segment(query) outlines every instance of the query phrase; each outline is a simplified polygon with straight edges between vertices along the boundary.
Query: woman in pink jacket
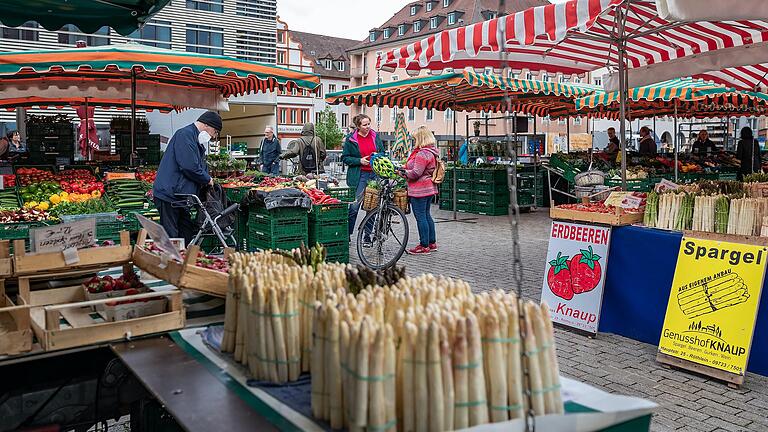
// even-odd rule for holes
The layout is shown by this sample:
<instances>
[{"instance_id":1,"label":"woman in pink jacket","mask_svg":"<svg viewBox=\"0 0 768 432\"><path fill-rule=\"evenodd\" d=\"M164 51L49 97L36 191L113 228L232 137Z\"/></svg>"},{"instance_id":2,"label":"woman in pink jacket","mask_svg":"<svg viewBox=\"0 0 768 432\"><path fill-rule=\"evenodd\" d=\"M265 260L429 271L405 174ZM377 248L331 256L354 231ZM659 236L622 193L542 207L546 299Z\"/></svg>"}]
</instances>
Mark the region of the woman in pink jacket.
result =
<instances>
[{"instance_id":1,"label":"woman in pink jacket","mask_svg":"<svg viewBox=\"0 0 768 432\"><path fill-rule=\"evenodd\" d=\"M437 250L435 224L430 213L430 204L434 195L438 193L437 187L432 180L432 175L435 170L439 156L439 152L436 145L436 139L432 132L422 125L413 134L414 142L414 148L407 160L405 167L405 175L408 186L408 194L413 214L417 222L420 244L408 251L409 254L426 254Z\"/></svg>"}]
</instances>

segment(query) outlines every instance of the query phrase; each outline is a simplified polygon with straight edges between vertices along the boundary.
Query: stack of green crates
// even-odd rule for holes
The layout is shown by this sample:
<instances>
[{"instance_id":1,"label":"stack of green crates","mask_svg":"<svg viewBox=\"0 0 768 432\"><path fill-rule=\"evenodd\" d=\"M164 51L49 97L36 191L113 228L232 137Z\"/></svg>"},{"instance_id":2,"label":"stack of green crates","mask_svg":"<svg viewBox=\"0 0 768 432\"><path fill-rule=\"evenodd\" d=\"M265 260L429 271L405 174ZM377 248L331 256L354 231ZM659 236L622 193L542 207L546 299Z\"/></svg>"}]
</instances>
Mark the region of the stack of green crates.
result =
<instances>
[{"instance_id":1,"label":"stack of green crates","mask_svg":"<svg viewBox=\"0 0 768 432\"><path fill-rule=\"evenodd\" d=\"M543 207L544 203L544 171L540 169L534 172L533 165L527 165L517 170L518 205L521 207L529 207L534 205L534 200L537 207Z\"/></svg>"},{"instance_id":2,"label":"stack of green crates","mask_svg":"<svg viewBox=\"0 0 768 432\"><path fill-rule=\"evenodd\" d=\"M456 209L461 212L495 216L509 214L509 193L507 175L507 171L503 169L473 168L466 167L447 170L444 182L439 185L439 209L444 210L453 210L453 181L452 174L456 172ZM533 166L527 165L518 170L517 176L518 186L518 204L522 207L529 207L534 205L534 199L537 206L543 206L544 189L543 187L543 171L534 172Z\"/></svg>"},{"instance_id":3,"label":"stack of green crates","mask_svg":"<svg viewBox=\"0 0 768 432\"><path fill-rule=\"evenodd\" d=\"M500 169L477 169L473 171L472 191L473 199L472 204L474 213L493 216L504 215L508 214L509 200L509 191L507 181L507 171Z\"/></svg>"},{"instance_id":4,"label":"stack of green crates","mask_svg":"<svg viewBox=\"0 0 768 432\"><path fill-rule=\"evenodd\" d=\"M269 210L262 206L250 206L248 216L248 228L247 249L251 251L273 249L289 250L308 244L308 218L306 209L296 207L280 208Z\"/></svg>"},{"instance_id":5,"label":"stack of green crates","mask_svg":"<svg viewBox=\"0 0 768 432\"><path fill-rule=\"evenodd\" d=\"M327 257L326 261L331 262L349 263L349 257L348 212L348 203L335 204L314 205L308 216L309 229L308 231L309 245L320 244L324 246L327 252Z\"/></svg>"}]
</instances>

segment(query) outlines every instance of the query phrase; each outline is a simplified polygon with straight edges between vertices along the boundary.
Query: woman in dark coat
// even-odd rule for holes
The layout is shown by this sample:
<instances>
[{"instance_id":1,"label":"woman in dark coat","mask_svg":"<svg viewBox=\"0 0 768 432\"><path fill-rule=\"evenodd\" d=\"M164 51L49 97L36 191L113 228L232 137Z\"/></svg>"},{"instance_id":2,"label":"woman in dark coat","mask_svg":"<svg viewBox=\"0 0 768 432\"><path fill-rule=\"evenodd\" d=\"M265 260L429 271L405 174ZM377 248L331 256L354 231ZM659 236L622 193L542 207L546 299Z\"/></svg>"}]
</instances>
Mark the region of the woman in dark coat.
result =
<instances>
[{"instance_id":1,"label":"woman in dark coat","mask_svg":"<svg viewBox=\"0 0 768 432\"><path fill-rule=\"evenodd\" d=\"M737 146L736 158L740 160L740 166L739 179L741 180L745 174L746 175L757 172L761 172L761 160L760 147L758 141L754 138L752 130L748 127L743 127L740 133L740 139Z\"/></svg>"}]
</instances>

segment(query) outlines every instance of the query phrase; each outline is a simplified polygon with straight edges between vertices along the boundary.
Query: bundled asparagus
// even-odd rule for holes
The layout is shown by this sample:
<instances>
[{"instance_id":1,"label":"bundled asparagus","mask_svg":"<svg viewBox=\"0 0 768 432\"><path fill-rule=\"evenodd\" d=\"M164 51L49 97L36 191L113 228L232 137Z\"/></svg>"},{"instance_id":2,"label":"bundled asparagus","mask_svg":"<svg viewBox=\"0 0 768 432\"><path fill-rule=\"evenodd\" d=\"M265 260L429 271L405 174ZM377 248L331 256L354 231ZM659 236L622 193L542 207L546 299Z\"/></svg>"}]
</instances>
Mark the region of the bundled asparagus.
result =
<instances>
[{"instance_id":1,"label":"bundled asparagus","mask_svg":"<svg viewBox=\"0 0 768 432\"><path fill-rule=\"evenodd\" d=\"M730 203L728 198L723 195L719 195L715 203L715 232L723 234L727 233L728 229L729 215L729 211Z\"/></svg>"},{"instance_id":2,"label":"bundled asparagus","mask_svg":"<svg viewBox=\"0 0 768 432\"><path fill-rule=\"evenodd\" d=\"M655 227L657 223L658 218L659 206L659 195L656 191L651 191L647 197L645 210L644 217L644 225L648 227Z\"/></svg>"}]
</instances>

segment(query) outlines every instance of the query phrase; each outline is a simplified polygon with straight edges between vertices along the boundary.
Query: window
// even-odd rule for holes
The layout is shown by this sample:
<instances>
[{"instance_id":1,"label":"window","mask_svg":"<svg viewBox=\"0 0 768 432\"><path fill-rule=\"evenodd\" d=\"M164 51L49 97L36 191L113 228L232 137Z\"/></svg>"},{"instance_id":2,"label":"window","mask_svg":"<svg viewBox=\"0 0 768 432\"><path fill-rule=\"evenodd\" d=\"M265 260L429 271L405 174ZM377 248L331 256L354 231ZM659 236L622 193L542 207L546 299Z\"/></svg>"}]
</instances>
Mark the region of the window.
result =
<instances>
[{"instance_id":1,"label":"window","mask_svg":"<svg viewBox=\"0 0 768 432\"><path fill-rule=\"evenodd\" d=\"M308 122L308 114L309 114L308 110L301 110L301 123L304 124Z\"/></svg>"},{"instance_id":2,"label":"window","mask_svg":"<svg viewBox=\"0 0 768 432\"><path fill-rule=\"evenodd\" d=\"M291 109L290 112L290 123L292 124L296 124L297 117L296 114L297 109Z\"/></svg>"},{"instance_id":3,"label":"window","mask_svg":"<svg viewBox=\"0 0 768 432\"><path fill-rule=\"evenodd\" d=\"M240 16L244 16L262 19L272 22L275 22L277 15L277 10L276 1L254 0L236 0L235 4L236 6L236 14ZM227 0L228 5L232 0Z\"/></svg>"},{"instance_id":4,"label":"window","mask_svg":"<svg viewBox=\"0 0 768 432\"><path fill-rule=\"evenodd\" d=\"M416 110L414 108L410 108L408 112L408 121L414 121L415 119L415 114Z\"/></svg>"},{"instance_id":5,"label":"window","mask_svg":"<svg viewBox=\"0 0 768 432\"><path fill-rule=\"evenodd\" d=\"M223 29L207 26L187 25L186 34L187 52L193 52L206 54L223 55Z\"/></svg>"},{"instance_id":6,"label":"window","mask_svg":"<svg viewBox=\"0 0 768 432\"><path fill-rule=\"evenodd\" d=\"M558 82L562 84L567 82L567 80L564 75L560 75L558 78Z\"/></svg>"},{"instance_id":7,"label":"window","mask_svg":"<svg viewBox=\"0 0 768 432\"><path fill-rule=\"evenodd\" d=\"M281 124L285 124L287 120L287 116L286 109L280 109L279 116L279 120Z\"/></svg>"},{"instance_id":8,"label":"window","mask_svg":"<svg viewBox=\"0 0 768 432\"><path fill-rule=\"evenodd\" d=\"M545 124L549 124L551 121L551 119L549 115L542 117L542 123Z\"/></svg>"},{"instance_id":9,"label":"window","mask_svg":"<svg viewBox=\"0 0 768 432\"><path fill-rule=\"evenodd\" d=\"M390 37L391 33L391 29L387 28L383 30L383 37L384 39L388 39Z\"/></svg>"},{"instance_id":10,"label":"window","mask_svg":"<svg viewBox=\"0 0 768 432\"><path fill-rule=\"evenodd\" d=\"M30 21L16 28L10 28L4 27L2 30L2 37L6 39L13 39L29 41L38 41L39 36L37 28L39 27L37 23L33 21ZM29 30L34 29L36 30Z\"/></svg>"},{"instance_id":11,"label":"window","mask_svg":"<svg viewBox=\"0 0 768 432\"><path fill-rule=\"evenodd\" d=\"M547 73L542 73L540 77L540 80L546 82L550 81L549 80L549 77Z\"/></svg>"},{"instance_id":12,"label":"window","mask_svg":"<svg viewBox=\"0 0 768 432\"><path fill-rule=\"evenodd\" d=\"M576 117L574 120L574 125L580 126L581 124L582 126L582 118L580 117Z\"/></svg>"},{"instance_id":13,"label":"window","mask_svg":"<svg viewBox=\"0 0 768 432\"><path fill-rule=\"evenodd\" d=\"M443 0L443 7L448 7L450 4L450 0Z\"/></svg>"},{"instance_id":14,"label":"window","mask_svg":"<svg viewBox=\"0 0 768 432\"><path fill-rule=\"evenodd\" d=\"M327 59L323 60L323 61L325 69L329 70L332 69L332 60L330 59Z\"/></svg>"},{"instance_id":15,"label":"window","mask_svg":"<svg viewBox=\"0 0 768 432\"><path fill-rule=\"evenodd\" d=\"M398 28L398 34L399 36L403 36L406 32L406 25L399 25Z\"/></svg>"},{"instance_id":16,"label":"window","mask_svg":"<svg viewBox=\"0 0 768 432\"><path fill-rule=\"evenodd\" d=\"M277 60L277 53L278 51L276 41L276 32L248 31L237 29L235 31L235 54L238 59L253 61L259 61L269 63L275 63ZM285 53L282 61L285 63Z\"/></svg>"},{"instance_id":17,"label":"window","mask_svg":"<svg viewBox=\"0 0 768 432\"><path fill-rule=\"evenodd\" d=\"M526 72L525 77L526 80L532 80L532 76L531 72Z\"/></svg>"},{"instance_id":18,"label":"window","mask_svg":"<svg viewBox=\"0 0 768 432\"><path fill-rule=\"evenodd\" d=\"M456 24L456 14L452 12L448 14L448 23L449 25L453 25Z\"/></svg>"},{"instance_id":19,"label":"window","mask_svg":"<svg viewBox=\"0 0 768 432\"><path fill-rule=\"evenodd\" d=\"M420 32L421 28L421 21L415 21L413 24L413 31L416 32Z\"/></svg>"},{"instance_id":20,"label":"window","mask_svg":"<svg viewBox=\"0 0 768 432\"><path fill-rule=\"evenodd\" d=\"M395 75L394 75L391 77L393 82L398 81L399 79L399 77Z\"/></svg>"},{"instance_id":21,"label":"window","mask_svg":"<svg viewBox=\"0 0 768 432\"><path fill-rule=\"evenodd\" d=\"M433 29L437 28L438 24L438 19L437 17L434 17L430 18L430 28Z\"/></svg>"},{"instance_id":22,"label":"window","mask_svg":"<svg viewBox=\"0 0 768 432\"><path fill-rule=\"evenodd\" d=\"M345 62L343 61L337 61L337 70L342 72L345 71Z\"/></svg>"},{"instance_id":23,"label":"window","mask_svg":"<svg viewBox=\"0 0 768 432\"><path fill-rule=\"evenodd\" d=\"M561 118L559 119L558 120L558 124L561 125L565 124L566 120L565 122L565 119Z\"/></svg>"},{"instance_id":24,"label":"window","mask_svg":"<svg viewBox=\"0 0 768 432\"><path fill-rule=\"evenodd\" d=\"M318 98L323 98L323 86L321 85L319 85L316 89L315 91Z\"/></svg>"},{"instance_id":25,"label":"window","mask_svg":"<svg viewBox=\"0 0 768 432\"><path fill-rule=\"evenodd\" d=\"M410 15L412 16L416 15L417 11L417 6L411 6L410 11Z\"/></svg>"},{"instance_id":26,"label":"window","mask_svg":"<svg viewBox=\"0 0 768 432\"><path fill-rule=\"evenodd\" d=\"M345 128L348 127L349 119L349 114L345 113L342 113L341 118L341 127Z\"/></svg>"},{"instance_id":27,"label":"window","mask_svg":"<svg viewBox=\"0 0 768 432\"><path fill-rule=\"evenodd\" d=\"M382 115L382 108L378 107L375 112L375 120L377 123L380 122Z\"/></svg>"},{"instance_id":28,"label":"window","mask_svg":"<svg viewBox=\"0 0 768 432\"><path fill-rule=\"evenodd\" d=\"M128 37L135 40L139 43L150 46L167 49L171 49L172 31L171 26L171 22L167 21L150 21L148 24L132 33Z\"/></svg>"},{"instance_id":29,"label":"window","mask_svg":"<svg viewBox=\"0 0 768 432\"><path fill-rule=\"evenodd\" d=\"M498 13L497 12L489 11L487 14L488 19L495 19L498 15Z\"/></svg>"},{"instance_id":30,"label":"window","mask_svg":"<svg viewBox=\"0 0 768 432\"><path fill-rule=\"evenodd\" d=\"M186 9L193 9L214 12L223 12L223 0L186 0Z\"/></svg>"},{"instance_id":31,"label":"window","mask_svg":"<svg viewBox=\"0 0 768 432\"><path fill-rule=\"evenodd\" d=\"M285 32L281 31L278 31L277 34L277 42L280 43L284 43L285 41Z\"/></svg>"},{"instance_id":32,"label":"window","mask_svg":"<svg viewBox=\"0 0 768 432\"><path fill-rule=\"evenodd\" d=\"M602 81L601 77L595 77L593 80L594 85L598 86L602 86Z\"/></svg>"},{"instance_id":33,"label":"window","mask_svg":"<svg viewBox=\"0 0 768 432\"><path fill-rule=\"evenodd\" d=\"M429 0L426 4L426 11L432 11L433 7L433 3L430 1Z\"/></svg>"},{"instance_id":34,"label":"window","mask_svg":"<svg viewBox=\"0 0 768 432\"><path fill-rule=\"evenodd\" d=\"M285 64L285 52L283 51L277 51L277 63L280 64Z\"/></svg>"},{"instance_id":35,"label":"window","mask_svg":"<svg viewBox=\"0 0 768 432\"><path fill-rule=\"evenodd\" d=\"M453 117L453 110L449 108L445 110L445 119L452 119Z\"/></svg>"},{"instance_id":36,"label":"window","mask_svg":"<svg viewBox=\"0 0 768 432\"><path fill-rule=\"evenodd\" d=\"M341 88L342 91L348 90L349 89L349 85L342 85Z\"/></svg>"},{"instance_id":37,"label":"window","mask_svg":"<svg viewBox=\"0 0 768 432\"><path fill-rule=\"evenodd\" d=\"M336 85L334 84L329 84L329 88L328 92L331 93L337 92L336 91Z\"/></svg>"},{"instance_id":38,"label":"window","mask_svg":"<svg viewBox=\"0 0 768 432\"><path fill-rule=\"evenodd\" d=\"M369 40L370 42L374 42L376 39L376 33L374 32L370 32L369 36Z\"/></svg>"},{"instance_id":39,"label":"window","mask_svg":"<svg viewBox=\"0 0 768 432\"><path fill-rule=\"evenodd\" d=\"M432 121L434 117L434 113L433 109L428 109L430 110L426 110L426 121Z\"/></svg>"},{"instance_id":40,"label":"window","mask_svg":"<svg viewBox=\"0 0 768 432\"><path fill-rule=\"evenodd\" d=\"M316 112L315 123L318 124L321 122L322 112Z\"/></svg>"},{"instance_id":41,"label":"window","mask_svg":"<svg viewBox=\"0 0 768 432\"><path fill-rule=\"evenodd\" d=\"M395 121L397 117L398 111L398 107L395 107L390 110L390 121L394 124Z\"/></svg>"},{"instance_id":42,"label":"window","mask_svg":"<svg viewBox=\"0 0 768 432\"><path fill-rule=\"evenodd\" d=\"M292 87L291 94L292 96L296 96L297 94L297 89L295 86L293 89Z\"/></svg>"},{"instance_id":43,"label":"window","mask_svg":"<svg viewBox=\"0 0 768 432\"><path fill-rule=\"evenodd\" d=\"M110 41L109 35L110 29L106 26L101 28L94 33L89 35L82 34L82 32L74 25L69 24L62 27L58 35L58 42L64 44L75 45L78 40L84 40L88 46L98 46L109 45ZM96 35L104 35L101 37Z\"/></svg>"}]
</instances>

